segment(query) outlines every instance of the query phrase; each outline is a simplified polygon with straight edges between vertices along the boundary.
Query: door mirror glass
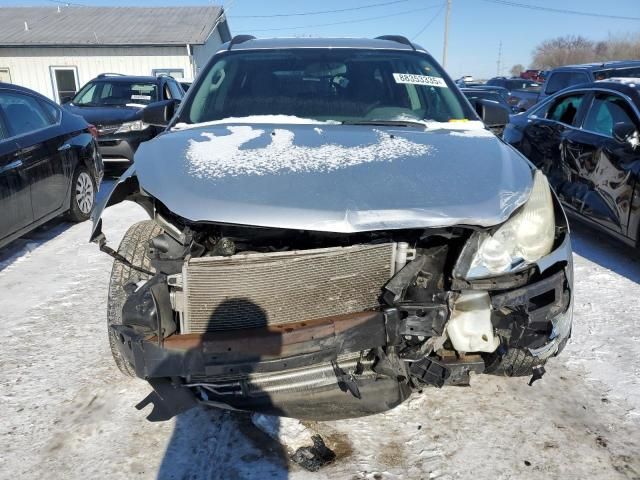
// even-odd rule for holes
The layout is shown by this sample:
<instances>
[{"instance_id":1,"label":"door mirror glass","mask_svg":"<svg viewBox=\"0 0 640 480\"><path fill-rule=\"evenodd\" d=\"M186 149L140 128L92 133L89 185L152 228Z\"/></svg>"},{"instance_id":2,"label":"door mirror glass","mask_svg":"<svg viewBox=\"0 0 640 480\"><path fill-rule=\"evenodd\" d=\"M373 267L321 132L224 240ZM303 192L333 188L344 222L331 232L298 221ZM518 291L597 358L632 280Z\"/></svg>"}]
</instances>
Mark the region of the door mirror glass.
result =
<instances>
[{"instance_id":1,"label":"door mirror glass","mask_svg":"<svg viewBox=\"0 0 640 480\"><path fill-rule=\"evenodd\" d=\"M179 105L180 101L176 99L167 100L153 103L144 108L142 115L143 122L155 126L166 127L174 115L177 106Z\"/></svg>"},{"instance_id":2,"label":"door mirror glass","mask_svg":"<svg viewBox=\"0 0 640 480\"><path fill-rule=\"evenodd\" d=\"M636 132L635 125L627 122L619 122L614 125L613 130L613 136L617 141L622 142L627 142Z\"/></svg>"}]
</instances>

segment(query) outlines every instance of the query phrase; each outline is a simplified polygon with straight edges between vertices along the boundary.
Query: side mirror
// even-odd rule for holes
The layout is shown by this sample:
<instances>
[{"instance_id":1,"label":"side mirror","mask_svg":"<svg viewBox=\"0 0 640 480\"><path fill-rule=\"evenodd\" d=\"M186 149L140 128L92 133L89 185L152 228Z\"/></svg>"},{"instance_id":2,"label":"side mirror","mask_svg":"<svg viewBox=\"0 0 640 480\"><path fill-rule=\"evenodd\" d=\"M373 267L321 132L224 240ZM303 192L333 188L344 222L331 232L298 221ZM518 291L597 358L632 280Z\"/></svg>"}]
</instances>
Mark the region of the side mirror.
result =
<instances>
[{"instance_id":1,"label":"side mirror","mask_svg":"<svg viewBox=\"0 0 640 480\"><path fill-rule=\"evenodd\" d=\"M505 127L509 122L509 110L495 102L492 102L485 99L477 99L475 102L475 107L476 111L487 127Z\"/></svg>"},{"instance_id":2,"label":"side mirror","mask_svg":"<svg viewBox=\"0 0 640 480\"><path fill-rule=\"evenodd\" d=\"M152 103L145 107L142 113L142 121L148 124L161 127L166 127L174 116L176 109L180 102L179 100L175 99L174 99Z\"/></svg>"},{"instance_id":3,"label":"side mirror","mask_svg":"<svg viewBox=\"0 0 640 480\"><path fill-rule=\"evenodd\" d=\"M72 95L68 95L60 98L60 104L63 105L71 102L74 96Z\"/></svg>"},{"instance_id":4,"label":"side mirror","mask_svg":"<svg viewBox=\"0 0 640 480\"><path fill-rule=\"evenodd\" d=\"M627 142L636 132L636 128L633 124L625 122L619 122L614 125L613 130L613 135L614 139L620 142Z\"/></svg>"}]
</instances>

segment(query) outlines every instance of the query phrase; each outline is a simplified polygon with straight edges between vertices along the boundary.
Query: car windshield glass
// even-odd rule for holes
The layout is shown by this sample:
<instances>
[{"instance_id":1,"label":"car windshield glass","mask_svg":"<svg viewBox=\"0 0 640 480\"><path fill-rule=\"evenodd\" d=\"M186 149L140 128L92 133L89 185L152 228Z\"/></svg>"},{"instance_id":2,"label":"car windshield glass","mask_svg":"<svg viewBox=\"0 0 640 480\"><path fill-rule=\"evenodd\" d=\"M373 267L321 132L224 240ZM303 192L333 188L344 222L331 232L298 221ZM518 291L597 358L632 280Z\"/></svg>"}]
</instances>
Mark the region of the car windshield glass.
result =
<instances>
[{"instance_id":1,"label":"car windshield glass","mask_svg":"<svg viewBox=\"0 0 640 480\"><path fill-rule=\"evenodd\" d=\"M113 106L117 107L130 106L145 106L153 102L157 101L157 89L156 85L152 83L136 82L112 81L98 81L87 84L72 100L73 105L84 106Z\"/></svg>"},{"instance_id":2,"label":"car windshield glass","mask_svg":"<svg viewBox=\"0 0 640 480\"><path fill-rule=\"evenodd\" d=\"M538 83L528 80L521 80L518 79L514 80L508 80L507 83L509 89L514 90L539 90L541 85Z\"/></svg>"},{"instance_id":3,"label":"car windshield glass","mask_svg":"<svg viewBox=\"0 0 640 480\"><path fill-rule=\"evenodd\" d=\"M620 68L610 69L598 71L594 73L594 78L597 80L602 80L615 77L637 78L640 77L640 67L628 67L624 68Z\"/></svg>"},{"instance_id":4,"label":"car windshield glass","mask_svg":"<svg viewBox=\"0 0 640 480\"><path fill-rule=\"evenodd\" d=\"M428 55L410 52L340 49L296 49L283 51L255 51L231 53L221 57L201 75L201 79L191 87L193 91L182 110L179 122L194 123L260 115L284 115L317 120L330 120L346 122L369 121L415 121L430 120L444 122L477 118L465 103L452 82Z\"/></svg>"}]
</instances>

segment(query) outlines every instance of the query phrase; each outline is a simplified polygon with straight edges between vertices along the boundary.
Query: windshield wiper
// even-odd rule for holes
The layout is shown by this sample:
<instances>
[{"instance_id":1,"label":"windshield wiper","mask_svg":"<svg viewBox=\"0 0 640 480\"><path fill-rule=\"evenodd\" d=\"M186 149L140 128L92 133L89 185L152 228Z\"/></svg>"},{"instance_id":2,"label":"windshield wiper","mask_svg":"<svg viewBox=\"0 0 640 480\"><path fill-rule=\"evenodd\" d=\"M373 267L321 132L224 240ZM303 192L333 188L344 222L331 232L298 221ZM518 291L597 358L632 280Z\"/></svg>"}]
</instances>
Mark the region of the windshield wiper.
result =
<instances>
[{"instance_id":1,"label":"windshield wiper","mask_svg":"<svg viewBox=\"0 0 640 480\"><path fill-rule=\"evenodd\" d=\"M385 126L412 127L422 128L426 128L425 124L418 121L400 120L346 120L341 122L344 125L362 125Z\"/></svg>"}]
</instances>

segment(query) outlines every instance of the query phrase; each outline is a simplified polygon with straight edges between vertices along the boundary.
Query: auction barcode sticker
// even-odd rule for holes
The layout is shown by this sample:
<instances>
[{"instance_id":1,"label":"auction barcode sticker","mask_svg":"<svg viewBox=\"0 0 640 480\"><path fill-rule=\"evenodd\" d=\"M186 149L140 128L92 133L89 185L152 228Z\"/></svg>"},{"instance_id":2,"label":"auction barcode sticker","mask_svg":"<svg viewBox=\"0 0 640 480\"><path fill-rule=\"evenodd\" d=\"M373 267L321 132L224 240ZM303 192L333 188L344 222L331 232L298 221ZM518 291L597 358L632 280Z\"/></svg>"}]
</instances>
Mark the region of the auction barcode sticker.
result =
<instances>
[{"instance_id":1,"label":"auction barcode sticker","mask_svg":"<svg viewBox=\"0 0 640 480\"><path fill-rule=\"evenodd\" d=\"M132 94L131 97L132 100L151 100L151 96L150 95L146 95Z\"/></svg>"},{"instance_id":2,"label":"auction barcode sticker","mask_svg":"<svg viewBox=\"0 0 640 480\"><path fill-rule=\"evenodd\" d=\"M396 83L424 85L437 87L448 88L446 83L443 78L437 77L412 74L393 73L393 76L396 82Z\"/></svg>"}]
</instances>

